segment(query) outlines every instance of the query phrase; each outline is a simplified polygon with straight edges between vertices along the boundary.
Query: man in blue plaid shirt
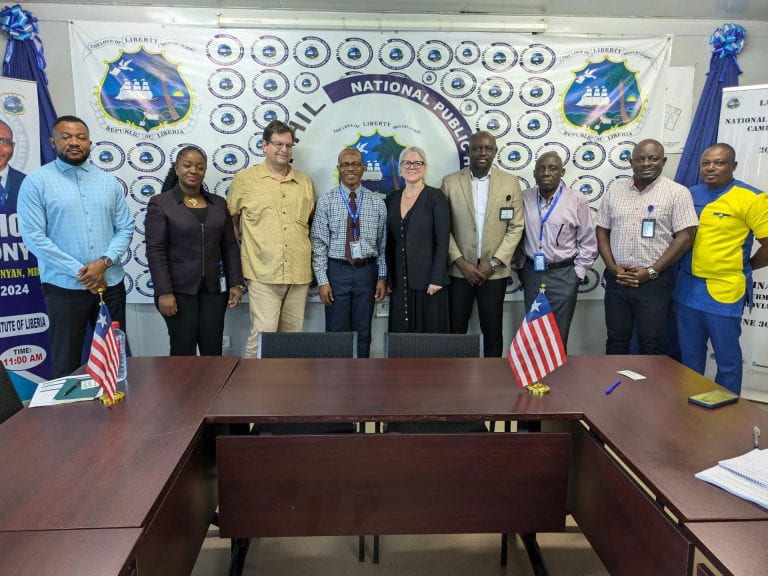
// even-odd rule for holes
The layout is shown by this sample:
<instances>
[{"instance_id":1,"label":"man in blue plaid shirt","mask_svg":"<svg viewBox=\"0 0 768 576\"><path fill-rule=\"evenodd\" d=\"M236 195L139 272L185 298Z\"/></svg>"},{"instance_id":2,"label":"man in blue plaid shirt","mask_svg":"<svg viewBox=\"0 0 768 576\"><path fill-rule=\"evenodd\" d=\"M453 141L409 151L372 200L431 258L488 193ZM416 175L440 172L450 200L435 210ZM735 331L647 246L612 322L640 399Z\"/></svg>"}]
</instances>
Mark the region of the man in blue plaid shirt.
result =
<instances>
[{"instance_id":1,"label":"man in blue plaid shirt","mask_svg":"<svg viewBox=\"0 0 768 576\"><path fill-rule=\"evenodd\" d=\"M346 148L338 156L339 186L324 194L317 202L311 233L313 270L318 283L321 302L325 305L326 331L357 331L358 358L370 357L371 325L375 303L386 297L386 270L385 253L386 231L386 207L382 196L361 186L364 169L363 157L358 149Z\"/></svg>"}]
</instances>

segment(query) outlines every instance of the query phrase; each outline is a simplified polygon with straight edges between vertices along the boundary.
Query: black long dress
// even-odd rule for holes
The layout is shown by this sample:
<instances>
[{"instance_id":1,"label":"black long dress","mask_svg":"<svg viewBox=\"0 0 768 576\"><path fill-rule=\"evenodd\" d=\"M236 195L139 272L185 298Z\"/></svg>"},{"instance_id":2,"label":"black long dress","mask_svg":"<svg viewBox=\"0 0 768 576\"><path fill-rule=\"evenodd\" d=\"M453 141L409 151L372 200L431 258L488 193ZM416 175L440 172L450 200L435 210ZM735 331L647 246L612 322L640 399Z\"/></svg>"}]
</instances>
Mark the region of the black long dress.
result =
<instances>
[{"instance_id":1,"label":"black long dress","mask_svg":"<svg viewBox=\"0 0 768 576\"><path fill-rule=\"evenodd\" d=\"M414 204L405 217L401 218L400 206L402 191L397 191L388 196L388 230L387 251L391 288L388 330L392 332L449 333L449 313L447 260L448 242L450 231L450 216L447 201L440 190L427 186L422 190ZM442 290L431 296L426 293L429 284L443 286Z\"/></svg>"}]
</instances>

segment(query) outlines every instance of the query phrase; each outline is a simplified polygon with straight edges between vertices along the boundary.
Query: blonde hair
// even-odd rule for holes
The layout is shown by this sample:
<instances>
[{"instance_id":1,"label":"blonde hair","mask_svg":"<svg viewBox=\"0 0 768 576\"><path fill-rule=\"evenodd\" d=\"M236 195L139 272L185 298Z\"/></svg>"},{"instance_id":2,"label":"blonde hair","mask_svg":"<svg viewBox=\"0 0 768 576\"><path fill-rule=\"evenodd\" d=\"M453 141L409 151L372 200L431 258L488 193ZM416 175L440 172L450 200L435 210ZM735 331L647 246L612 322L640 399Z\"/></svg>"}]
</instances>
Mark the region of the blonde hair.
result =
<instances>
[{"instance_id":1,"label":"blonde hair","mask_svg":"<svg viewBox=\"0 0 768 576\"><path fill-rule=\"evenodd\" d=\"M398 166L401 164L405 155L410 152L414 152L418 154L424 163L425 171L424 169L423 178L425 178L427 173L428 163L426 155L423 149L419 147L415 146L410 146L403 149L400 154L398 162Z\"/></svg>"}]
</instances>

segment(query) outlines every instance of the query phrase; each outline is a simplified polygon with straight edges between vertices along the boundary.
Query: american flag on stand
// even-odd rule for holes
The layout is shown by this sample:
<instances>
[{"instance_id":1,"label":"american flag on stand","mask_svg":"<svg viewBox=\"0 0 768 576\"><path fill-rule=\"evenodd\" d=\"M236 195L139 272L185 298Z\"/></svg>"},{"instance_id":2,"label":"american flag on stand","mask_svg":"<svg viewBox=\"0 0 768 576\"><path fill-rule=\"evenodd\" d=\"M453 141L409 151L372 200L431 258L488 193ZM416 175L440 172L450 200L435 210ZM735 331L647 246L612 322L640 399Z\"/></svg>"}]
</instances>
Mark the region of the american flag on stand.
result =
<instances>
[{"instance_id":1,"label":"american flag on stand","mask_svg":"<svg viewBox=\"0 0 768 576\"><path fill-rule=\"evenodd\" d=\"M116 391L116 386L119 363L119 345L111 325L111 318L106 304L101 302L94 332L86 370L91 377L102 389L109 400L114 402Z\"/></svg>"},{"instance_id":2,"label":"american flag on stand","mask_svg":"<svg viewBox=\"0 0 768 576\"><path fill-rule=\"evenodd\" d=\"M513 373L519 387L523 387L539 380L565 363L567 358L561 336L543 289L537 296L523 322L511 342L508 354L508 359Z\"/></svg>"}]
</instances>

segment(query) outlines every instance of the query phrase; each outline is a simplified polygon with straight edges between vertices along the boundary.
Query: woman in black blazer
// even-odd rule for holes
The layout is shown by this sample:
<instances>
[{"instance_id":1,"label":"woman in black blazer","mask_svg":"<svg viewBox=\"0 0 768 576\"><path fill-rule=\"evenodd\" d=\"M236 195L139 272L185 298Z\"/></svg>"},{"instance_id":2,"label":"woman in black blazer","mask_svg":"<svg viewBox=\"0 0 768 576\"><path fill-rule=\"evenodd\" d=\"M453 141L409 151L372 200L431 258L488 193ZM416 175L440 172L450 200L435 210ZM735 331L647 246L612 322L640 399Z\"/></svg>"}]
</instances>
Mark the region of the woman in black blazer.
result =
<instances>
[{"instance_id":1,"label":"woman in black blazer","mask_svg":"<svg viewBox=\"0 0 768 576\"><path fill-rule=\"evenodd\" d=\"M168 328L171 356L196 355L198 347L201 355L221 355L225 312L228 304L231 309L241 302L244 282L241 269L240 250L235 236L233 224L224 199L209 192L204 182L208 159L203 150L195 146L186 146L179 151L167 175L160 194L150 199L145 222L146 249L154 290L156 306L163 316Z\"/></svg>"},{"instance_id":2,"label":"woman in black blazer","mask_svg":"<svg viewBox=\"0 0 768 576\"><path fill-rule=\"evenodd\" d=\"M404 189L392 193L387 200L388 237L387 242L388 266L391 289L389 315L389 332L404 332L449 333L449 307L447 290L443 290L449 282L447 263L450 228L450 215L448 202L441 190L426 185L424 181L427 165L424 151L416 147L408 147L400 154L400 172L405 182Z\"/></svg>"}]
</instances>

